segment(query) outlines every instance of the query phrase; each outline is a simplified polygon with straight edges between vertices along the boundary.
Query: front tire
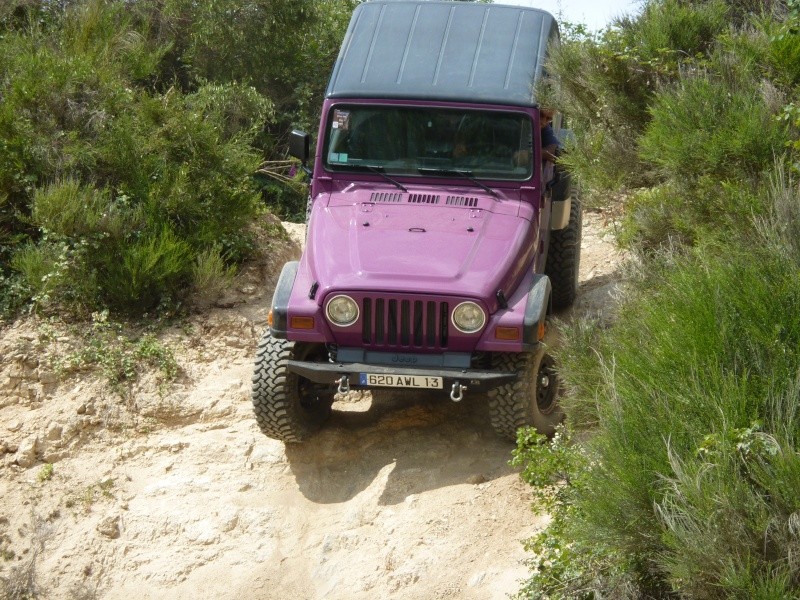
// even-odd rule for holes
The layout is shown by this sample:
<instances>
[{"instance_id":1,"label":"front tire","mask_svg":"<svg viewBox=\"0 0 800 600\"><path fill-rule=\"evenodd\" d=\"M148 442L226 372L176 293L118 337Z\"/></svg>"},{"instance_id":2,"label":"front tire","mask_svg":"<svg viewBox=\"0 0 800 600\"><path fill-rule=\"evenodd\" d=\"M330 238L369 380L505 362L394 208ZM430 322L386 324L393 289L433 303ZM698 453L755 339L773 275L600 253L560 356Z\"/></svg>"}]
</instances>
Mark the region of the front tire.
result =
<instances>
[{"instance_id":1,"label":"front tire","mask_svg":"<svg viewBox=\"0 0 800 600\"><path fill-rule=\"evenodd\" d=\"M274 338L267 329L259 344L252 383L252 399L256 420L262 432L268 437L289 443L302 442L318 431L330 416L335 390L330 386L316 384L288 370L288 361L292 359L304 360L323 359L324 348L318 345L292 342Z\"/></svg>"},{"instance_id":2,"label":"front tire","mask_svg":"<svg viewBox=\"0 0 800 600\"><path fill-rule=\"evenodd\" d=\"M514 381L497 388L489 392L489 406L491 423L496 432L501 436L512 441L516 441L517 429L526 426L533 426L543 435L552 436L556 427L565 417L558 400L559 385L553 358L541 348L534 353L497 353L491 358L495 369L517 373L518 378Z\"/></svg>"},{"instance_id":3,"label":"front tire","mask_svg":"<svg viewBox=\"0 0 800 600\"><path fill-rule=\"evenodd\" d=\"M550 231L550 239L545 269L545 273L550 278L552 287L552 300L553 308L557 310L567 308L573 304L577 296L579 273L582 226L582 216L581 203L577 193L573 190L571 197L570 217L566 229Z\"/></svg>"}]
</instances>

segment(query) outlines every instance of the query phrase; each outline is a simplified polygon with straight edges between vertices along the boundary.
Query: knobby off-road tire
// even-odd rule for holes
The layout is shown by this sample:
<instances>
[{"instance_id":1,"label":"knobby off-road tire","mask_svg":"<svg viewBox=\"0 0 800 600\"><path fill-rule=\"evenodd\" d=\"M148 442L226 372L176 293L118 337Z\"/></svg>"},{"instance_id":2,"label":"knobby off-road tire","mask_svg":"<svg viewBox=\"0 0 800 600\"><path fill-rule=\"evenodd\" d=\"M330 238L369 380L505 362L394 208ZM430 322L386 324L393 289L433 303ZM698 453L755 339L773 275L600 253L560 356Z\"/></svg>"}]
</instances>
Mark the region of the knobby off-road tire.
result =
<instances>
[{"instance_id":1,"label":"knobby off-road tire","mask_svg":"<svg viewBox=\"0 0 800 600\"><path fill-rule=\"evenodd\" d=\"M332 387L318 385L287 370L289 359L310 360L319 349L316 345L297 343L273 338L268 329L262 337L259 344L252 383L252 400L257 423L265 436L290 443L302 442L320 429L330 415L334 392Z\"/></svg>"},{"instance_id":2,"label":"knobby off-road tire","mask_svg":"<svg viewBox=\"0 0 800 600\"><path fill-rule=\"evenodd\" d=\"M552 300L553 308L557 310L571 306L577 297L582 227L582 218L581 203L577 194L574 190L571 195L571 205L569 222L566 228L550 232L550 239L545 270L545 274L550 278L552 286Z\"/></svg>"},{"instance_id":3,"label":"knobby off-road tire","mask_svg":"<svg viewBox=\"0 0 800 600\"><path fill-rule=\"evenodd\" d=\"M532 353L497 353L491 358L495 369L518 373L518 379L489 392L489 406L491 423L496 432L501 436L512 441L516 441L517 429L524 426L534 426L539 433L550 436L554 433L557 425L563 420L564 414L558 402L559 384L552 357L542 349Z\"/></svg>"}]
</instances>

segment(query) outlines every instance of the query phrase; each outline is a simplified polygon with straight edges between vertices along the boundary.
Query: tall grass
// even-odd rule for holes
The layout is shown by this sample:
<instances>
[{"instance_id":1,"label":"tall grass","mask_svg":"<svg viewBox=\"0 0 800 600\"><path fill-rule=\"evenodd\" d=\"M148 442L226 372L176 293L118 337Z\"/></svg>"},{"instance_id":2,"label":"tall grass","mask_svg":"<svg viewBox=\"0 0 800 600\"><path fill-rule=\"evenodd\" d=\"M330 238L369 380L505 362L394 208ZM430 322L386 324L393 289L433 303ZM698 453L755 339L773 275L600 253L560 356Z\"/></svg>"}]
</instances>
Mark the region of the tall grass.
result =
<instances>
[{"instance_id":1,"label":"tall grass","mask_svg":"<svg viewBox=\"0 0 800 600\"><path fill-rule=\"evenodd\" d=\"M800 598L800 277L800 190L796 181L798 113L796 94L799 3L764 3L752 11L748 2L676 2L650 1L639 18L625 20L606 36L567 46L553 64L562 99L578 110L579 139L590 142L574 149L566 160L582 180L600 188L649 184L628 196L621 239L637 256L626 283L626 296L610 327L583 320L569 326L560 359L570 395L565 401L569 426L555 446L549 447L522 435L515 458L540 499L554 499L552 525L530 541L536 568L522 595L533 598ZM647 74L648 86L628 91L617 73ZM635 150L618 153L616 165L609 165L621 131ZM586 68L574 82L566 82L582 63ZM616 125L637 114L628 127ZM598 60L581 62L580 56L596 56Z\"/></svg>"},{"instance_id":2,"label":"tall grass","mask_svg":"<svg viewBox=\"0 0 800 600\"><path fill-rule=\"evenodd\" d=\"M528 590L530 597L580 597L589 590L606 595L611 589L635 589L631 597L740 598L797 598L800 587L800 451L800 256L796 234L800 225L800 190L795 183L775 181L766 198L771 216L759 218L752 235L730 244L707 246L647 263L647 271L631 281L627 300L614 326L601 332L582 321L569 327L561 371L573 392L566 408L575 428L591 427L592 434L575 448L567 469L550 472L565 481L559 489L565 500L555 507L555 529L531 544L548 558L553 579L540 569ZM548 450L528 444L520 449L531 470L546 468Z\"/></svg>"}]
</instances>

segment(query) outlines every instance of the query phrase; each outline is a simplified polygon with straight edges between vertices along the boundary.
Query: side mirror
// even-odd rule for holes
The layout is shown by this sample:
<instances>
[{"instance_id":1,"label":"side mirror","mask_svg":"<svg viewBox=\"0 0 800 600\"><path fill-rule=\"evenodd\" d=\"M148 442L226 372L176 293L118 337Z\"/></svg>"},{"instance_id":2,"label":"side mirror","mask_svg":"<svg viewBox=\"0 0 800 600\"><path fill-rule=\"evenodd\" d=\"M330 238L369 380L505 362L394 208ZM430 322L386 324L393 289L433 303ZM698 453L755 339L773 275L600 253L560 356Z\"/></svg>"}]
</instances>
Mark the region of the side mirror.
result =
<instances>
[{"instance_id":1,"label":"side mirror","mask_svg":"<svg viewBox=\"0 0 800 600\"><path fill-rule=\"evenodd\" d=\"M304 166L307 162L310 155L310 135L300 130L293 130L290 135L289 140L289 152L290 156L300 159Z\"/></svg>"}]
</instances>

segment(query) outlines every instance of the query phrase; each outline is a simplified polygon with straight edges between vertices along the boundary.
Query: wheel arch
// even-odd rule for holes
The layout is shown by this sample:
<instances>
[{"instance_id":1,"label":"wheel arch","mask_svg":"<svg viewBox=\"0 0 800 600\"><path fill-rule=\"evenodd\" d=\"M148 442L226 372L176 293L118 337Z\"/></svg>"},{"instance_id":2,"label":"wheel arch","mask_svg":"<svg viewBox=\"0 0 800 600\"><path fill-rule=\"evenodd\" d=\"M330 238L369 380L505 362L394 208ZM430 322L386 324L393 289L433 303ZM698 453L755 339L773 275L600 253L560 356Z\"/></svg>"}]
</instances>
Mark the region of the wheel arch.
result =
<instances>
[{"instance_id":1,"label":"wheel arch","mask_svg":"<svg viewBox=\"0 0 800 600\"><path fill-rule=\"evenodd\" d=\"M552 285L548 276L543 274L535 274L533 278L527 299L523 321L523 343L530 348L535 347L542 339L547 317L551 313L552 297Z\"/></svg>"},{"instance_id":2,"label":"wheel arch","mask_svg":"<svg viewBox=\"0 0 800 600\"><path fill-rule=\"evenodd\" d=\"M279 339L286 339L288 327L288 309L290 297L299 266L299 261L290 261L284 264L275 289L271 303L272 321L270 329L272 337Z\"/></svg>"}]
</instances>

